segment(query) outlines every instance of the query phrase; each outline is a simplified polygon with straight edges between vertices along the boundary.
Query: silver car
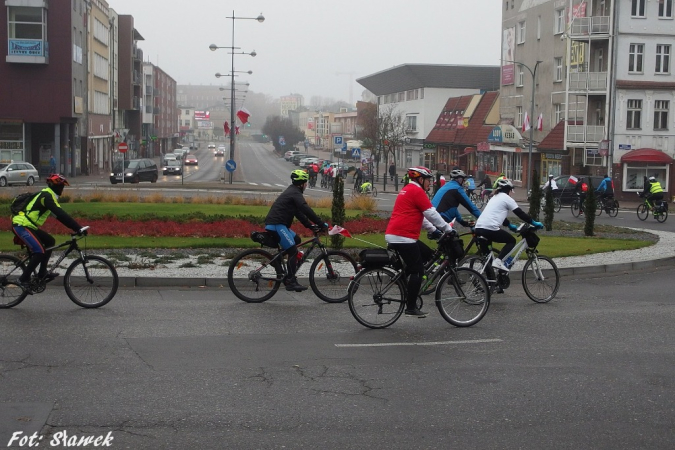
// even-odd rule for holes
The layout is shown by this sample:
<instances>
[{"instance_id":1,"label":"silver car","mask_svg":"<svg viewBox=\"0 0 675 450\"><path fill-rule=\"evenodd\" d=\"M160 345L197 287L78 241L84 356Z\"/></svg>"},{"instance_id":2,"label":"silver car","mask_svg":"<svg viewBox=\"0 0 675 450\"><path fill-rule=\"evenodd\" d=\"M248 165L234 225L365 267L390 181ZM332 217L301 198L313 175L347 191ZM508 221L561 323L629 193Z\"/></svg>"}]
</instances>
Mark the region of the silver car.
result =
<instances>
[{"instance_id":1,"label":"silver car","mask_svg":"<svg viewBox=\"0 0 675 450\"><path fill-rule=\"evenodd\" d=\"M24 184L30 186L40 179L37 169L30 163L18 161L20 162L4 163L0 164L0 186L4 187L13 184Z\"/></svg>"}]
</instances>

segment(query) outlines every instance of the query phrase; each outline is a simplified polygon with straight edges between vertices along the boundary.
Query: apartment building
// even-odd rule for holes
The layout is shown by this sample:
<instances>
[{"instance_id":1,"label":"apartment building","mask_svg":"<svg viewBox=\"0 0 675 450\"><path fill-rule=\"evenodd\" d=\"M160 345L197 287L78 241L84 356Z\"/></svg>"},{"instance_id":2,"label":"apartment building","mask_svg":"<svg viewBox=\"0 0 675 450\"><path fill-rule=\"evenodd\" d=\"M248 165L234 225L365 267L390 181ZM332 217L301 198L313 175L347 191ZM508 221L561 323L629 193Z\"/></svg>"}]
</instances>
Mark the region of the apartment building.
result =
<instances>
[{"instance_id":1,"label":"apartment building","mask_svg":"<svg viewBox=\"0 0 675 450\"><path fill-rule=\"evenodd\" d=\"M144 107L142 117L143 124L142 143L143 153L151 157L157 156L173 151L179 141L178 119L179 115L176 103L177 86L176 81L160 68L149 62L144 62L143 70Z\"/></svg>"},{"instance_id":2,"label":"apartment building","mask_svg":"<svg viewBox=\"0 0 675 450\"><path fill-rule=\"evenodd\" d=\"M299 94L291 94L289 95L280 97L280 113L281 117L289 117L289 111L294 111L303 106L304 104L304 97Z\"/></svg>"}]
</instances>

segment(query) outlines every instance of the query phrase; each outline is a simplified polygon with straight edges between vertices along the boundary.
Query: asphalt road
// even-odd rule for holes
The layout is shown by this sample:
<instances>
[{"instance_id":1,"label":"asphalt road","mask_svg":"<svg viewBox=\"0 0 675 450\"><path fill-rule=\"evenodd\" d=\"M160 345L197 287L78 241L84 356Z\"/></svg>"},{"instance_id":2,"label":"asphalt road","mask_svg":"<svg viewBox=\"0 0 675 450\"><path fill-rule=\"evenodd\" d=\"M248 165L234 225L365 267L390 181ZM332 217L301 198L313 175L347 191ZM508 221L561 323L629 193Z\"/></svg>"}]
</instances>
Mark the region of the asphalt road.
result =
<instances>
[{"instance_id":1,"label":"asphalt road","mask_svg":"<svg viewBox=\"0 0 675 450\"><path fill-rule=\"evenodd\" d=\"M113 437L111 448L148 449L381 449L672 449L675 445L675 327L675 304L672 297L672 265L650 272L563 278L558 299L542 305L527 300L516 280L505 295L496 295L486 317L473 328L458 329L443 321L429 301L425 307L432 314L426 319L402 318L388 330L366 330L353 319L346 304L325 304L311 294L281 293L264 304L247 304L235 299L228 289L173 289L121 290L112 302L99 310L83 310L70 303L62 289L52 288L0 313L0 445L7 445L14 431L43 434L42 449L59 433Z\"/></svg>"}]
</instances>

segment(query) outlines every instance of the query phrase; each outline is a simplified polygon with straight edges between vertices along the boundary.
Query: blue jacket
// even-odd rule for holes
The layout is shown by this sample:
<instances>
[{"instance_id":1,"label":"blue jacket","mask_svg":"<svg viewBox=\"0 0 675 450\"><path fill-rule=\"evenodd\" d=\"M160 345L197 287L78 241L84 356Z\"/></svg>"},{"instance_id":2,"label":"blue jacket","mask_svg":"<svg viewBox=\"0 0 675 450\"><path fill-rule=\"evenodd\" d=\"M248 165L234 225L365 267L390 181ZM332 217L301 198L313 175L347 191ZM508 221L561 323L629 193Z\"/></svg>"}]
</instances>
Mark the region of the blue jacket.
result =
<instances>
[{"instance_id":1,"label":"blue jacket","mask_svg":"<svg viewBox=\"0 0 675 450\"><path fill-rule=\"evenodd\" d=\"M473 178L471 177L466 180L466 181L468 185L468 189L470 190L474 190L475 188L475 182Z\"/></svg>"},{"instance_id":2,"label":"blue jacket","mask_svg":"<svg viewBox=\"0 0 675 450\"><path fill-rule=\"evenodd\" d=\"M596 190L596 192L609 194L613 194L613 192L612 181L610 177L605 177L602 181Z\"/></svg>"},{"instance_id":3,"label":"blue jacket","mask_svg":"<svg viewBox=\"0 0 675 450\"><path fill-rule=\"evenodd\" d=\"M480 216L481 212L471 201L464 190L457 181L453 179L445 184L434 196L432 200L432 204L444 219L449 222L455 219L461 224L466 226L467 222L463 220L458 208L461 203L469 212L477 218Z\"/></svg>"}]
</instances>

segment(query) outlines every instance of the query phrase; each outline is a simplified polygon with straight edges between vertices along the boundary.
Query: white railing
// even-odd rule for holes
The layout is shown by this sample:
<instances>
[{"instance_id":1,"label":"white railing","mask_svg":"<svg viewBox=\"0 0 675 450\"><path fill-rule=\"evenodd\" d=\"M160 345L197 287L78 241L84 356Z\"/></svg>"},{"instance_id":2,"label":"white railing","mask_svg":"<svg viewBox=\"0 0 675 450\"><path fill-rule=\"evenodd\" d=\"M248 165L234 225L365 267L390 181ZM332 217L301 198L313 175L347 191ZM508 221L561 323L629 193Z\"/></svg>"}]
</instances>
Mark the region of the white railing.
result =
<instances>
[{"instance_id":1,"label":"white railing","mask_svg":"<svg viewBox=\"0 0 675 450\"><path fill-rule=\"evenodd\" d=\"M588 143L598 143L605 138L605 126L596 126L588 125L590 126L578 125L567 125L567 142Z\"/></svg>"},{"instance_id":2,"label":"white railing","mask_svg":"<svg viewBox=\"0 0 675 450\"><path fill-rule=\"evenodd\" d=\"M592 17L582 17L574 18L571 28L571 36L586 36L600 34L609 34L610 24L610 16L594 16Z\"/></svg>"},{"instance_id":3,"label":"white railing","mask_svg":"<svg viewBox=\"0 0 675 450\"><path fill-rule=\"evenodd\" d=\"M572 72L569 74L570 80L569 84L570 90L577 91L606 91L608 84L608 72L584 72L580 73Z\"/></svg>"}]
</instances>

